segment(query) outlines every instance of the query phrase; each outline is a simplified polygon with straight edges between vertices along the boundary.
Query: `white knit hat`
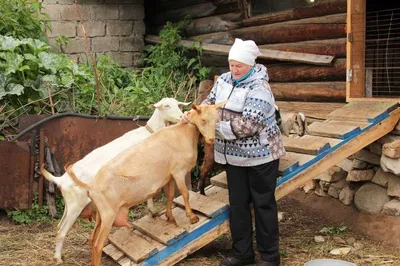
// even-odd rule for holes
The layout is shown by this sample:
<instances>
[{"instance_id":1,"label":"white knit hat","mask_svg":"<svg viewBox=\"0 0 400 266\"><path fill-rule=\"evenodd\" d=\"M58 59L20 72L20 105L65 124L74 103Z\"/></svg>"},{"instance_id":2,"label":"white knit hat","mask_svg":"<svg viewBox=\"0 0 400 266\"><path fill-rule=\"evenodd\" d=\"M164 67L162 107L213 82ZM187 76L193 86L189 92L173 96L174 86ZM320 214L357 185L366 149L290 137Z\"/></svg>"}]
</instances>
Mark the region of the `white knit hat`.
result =
<instances>
[{"instance_id":1,"label":"white knit hat","mask_svg":"<svg viewBox=\"0 0 400 266\"><path fill-rule=\"evenodd\" d=\"M258 47L257 46L254 41L250 40L243 41L243 40L236 38L235 41L230 50L228 60L233 60L252 66L256 65L255 64L255 59L261 54Z\"/></svg>"}]
</instances>

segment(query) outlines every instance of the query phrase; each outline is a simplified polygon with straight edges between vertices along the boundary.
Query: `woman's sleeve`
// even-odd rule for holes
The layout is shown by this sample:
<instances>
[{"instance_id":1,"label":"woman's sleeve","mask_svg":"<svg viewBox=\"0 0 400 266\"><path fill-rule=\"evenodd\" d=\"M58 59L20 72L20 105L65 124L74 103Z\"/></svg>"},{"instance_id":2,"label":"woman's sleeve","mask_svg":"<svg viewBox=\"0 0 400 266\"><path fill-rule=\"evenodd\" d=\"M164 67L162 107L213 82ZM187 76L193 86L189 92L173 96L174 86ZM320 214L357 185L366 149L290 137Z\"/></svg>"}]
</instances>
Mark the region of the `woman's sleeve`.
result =
<instances>
[{"instance_id":1,"label":"woman's sleeve","mask_svg":"<svg viewBox=\"0 0 400 266\"><path fill-rule=\"evenodd\" d=\"M259 133L262 128L272 126L273 123L275 123L275 111L274 98L270 90L263 87L262 88L250 91L245 101L244 108L241 116L234 118L230 123L233 134L238 138L248 137L253 136ZM269 86L267 83L265 86Z\"/></svg>"}]
</instances>

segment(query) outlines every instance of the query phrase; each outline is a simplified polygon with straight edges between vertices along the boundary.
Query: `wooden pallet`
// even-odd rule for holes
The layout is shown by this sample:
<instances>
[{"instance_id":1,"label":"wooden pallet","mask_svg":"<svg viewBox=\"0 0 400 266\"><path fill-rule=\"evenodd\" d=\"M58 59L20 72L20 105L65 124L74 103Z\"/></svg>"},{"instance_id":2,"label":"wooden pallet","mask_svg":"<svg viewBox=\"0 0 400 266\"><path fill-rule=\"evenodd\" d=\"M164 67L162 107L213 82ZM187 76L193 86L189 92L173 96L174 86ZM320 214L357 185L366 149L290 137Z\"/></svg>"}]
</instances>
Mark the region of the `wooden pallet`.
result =
<instances>
[{"instance_id":1,"label":"wooden pallet","mask_svg":"<svg viewBox=\"0 0 400 266\"><path fill-rule=\"evenodd\" d=\"M181 197L174 200L176 207L172 210L178 226L167 224L164 212L155 218L146 216L134 222L134 230L120 229L110 236L110 244L104 248L104 252L111 257L121 265L173 265L228 231L228 219L229 215L226 173L222 172L211 179L211 185L206 188L206 197L190 191L190 204L200 218L199 222L195 224L190 224L183 207L183 201ZM364 102L353 102L329 114L328 120L321 122L315 122L309 126L310 135L297 138L284 138L284 146L288 152L280 161L279 171L282 176L278 180L276 196L279 199L358 151L393 130L400 117L400 110L396 103Z\"/></svg>"}]
</instances>

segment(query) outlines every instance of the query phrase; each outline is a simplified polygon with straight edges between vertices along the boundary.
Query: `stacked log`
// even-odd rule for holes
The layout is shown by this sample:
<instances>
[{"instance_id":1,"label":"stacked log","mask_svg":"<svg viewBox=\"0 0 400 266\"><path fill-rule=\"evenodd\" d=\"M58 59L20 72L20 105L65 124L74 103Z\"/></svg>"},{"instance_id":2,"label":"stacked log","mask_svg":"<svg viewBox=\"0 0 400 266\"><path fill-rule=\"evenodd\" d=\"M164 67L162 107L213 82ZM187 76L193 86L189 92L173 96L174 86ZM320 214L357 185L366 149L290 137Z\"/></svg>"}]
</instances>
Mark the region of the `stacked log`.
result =
<instances>
[{"instance_id":1,"label":"stacked log","mask_svg":"<svg viewBox=\"0 0 400 266\"><path fill-rule=\"evenodd\" d=\"M224 48L222 52L219 47L216 48L212 45L222 45L230 47L236 38L247 39L253 39L261 49L265 49L267 56L257 58L257 62L267 66L271 85L276 98L281 101L334 102L345 102L346 60L346 22L347 0L323 0L312 6L295 8L288 10L246 18L250 9L245 5L250 1L232 0L200 0L176 1L152 0L162 2L162 9L153 23L165 23L165 19L178 20L190 13L193 18L185 32L187 40L200 41L203 45L202 64L211 68L210 78L228 71L227 52L229 48ZM335 59L328 65L311 60L312 55L331 56ZM274 55L271 51L279 51L293 53L294 57L286 55L282 56L278 53ZM305 58L305 62L299 61L299 58ZM296 57L297 52L301 56Z\"/></svg>"}]
</instances>

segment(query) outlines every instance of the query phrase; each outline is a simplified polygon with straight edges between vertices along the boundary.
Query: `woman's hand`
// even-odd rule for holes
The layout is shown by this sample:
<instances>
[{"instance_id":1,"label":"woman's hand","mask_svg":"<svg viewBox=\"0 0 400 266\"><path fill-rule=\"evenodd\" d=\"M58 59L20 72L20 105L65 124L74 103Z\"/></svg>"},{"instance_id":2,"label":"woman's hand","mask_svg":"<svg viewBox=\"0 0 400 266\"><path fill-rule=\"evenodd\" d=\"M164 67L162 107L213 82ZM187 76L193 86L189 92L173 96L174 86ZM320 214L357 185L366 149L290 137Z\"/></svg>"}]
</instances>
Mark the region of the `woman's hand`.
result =
<instances>
[{"instance_id":1,"label":"woman's hand","mask_svg":"<svg viewBox=\"0 0 400 266\"><path fill-rule=\"evenodd\" d=\"M184 113L182 117L181 116L180 122L184 124L189 123L188 114L190 112L187 111L185 112Z\"/></svg>"}]
</instances>

